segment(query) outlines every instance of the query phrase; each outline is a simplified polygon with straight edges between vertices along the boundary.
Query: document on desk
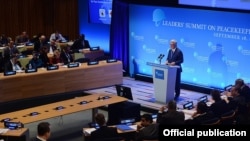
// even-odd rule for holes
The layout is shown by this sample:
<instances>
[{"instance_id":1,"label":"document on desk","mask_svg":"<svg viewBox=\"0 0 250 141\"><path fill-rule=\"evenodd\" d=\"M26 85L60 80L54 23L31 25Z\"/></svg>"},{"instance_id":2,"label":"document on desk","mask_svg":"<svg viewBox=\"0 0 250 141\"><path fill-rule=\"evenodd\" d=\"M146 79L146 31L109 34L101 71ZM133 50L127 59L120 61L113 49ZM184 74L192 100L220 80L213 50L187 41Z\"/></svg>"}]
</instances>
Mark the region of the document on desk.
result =
<instances>
[{"instance_id":1,"label":"document on desk","mask_svg":"<svg viewBox=\"0 0 250 141\"><path fill-rule=\"evenodd\" d=\"M89 134L90 136L91 132L92 132L96 130L96 128L87 128L89 129L84 129L84 133Z\"/></svg>"},{"instance_id":2,"label":"document on desk","mask_svg":"<svg viewBox=\"0 0 250 141\"><path fill-rule=\"evenodd\" d=\"M115 126L120 130L123 131L134 130L134 129L127 125L119 125Z\"/></svg>"},{"instance_id":3,"label":"document on desk","mask_svg":"<svg viewBox=\"0 0 250 141\"><path fill-rule=\"evenodd\" d=\"M136 124L134 125L133 125L128 126L134 130L137 130L137 125Z\"/></svg>"},{"instance_id":4,"label":"document on desk","mask_svg":"<svg viewBox=\"0 0 250 141\"><path fill-rule=\"evenodd\" d=\"M5 128L0 128L0 134L8 133L6 132L10 130Z\"/></svg>"}]
</instances>

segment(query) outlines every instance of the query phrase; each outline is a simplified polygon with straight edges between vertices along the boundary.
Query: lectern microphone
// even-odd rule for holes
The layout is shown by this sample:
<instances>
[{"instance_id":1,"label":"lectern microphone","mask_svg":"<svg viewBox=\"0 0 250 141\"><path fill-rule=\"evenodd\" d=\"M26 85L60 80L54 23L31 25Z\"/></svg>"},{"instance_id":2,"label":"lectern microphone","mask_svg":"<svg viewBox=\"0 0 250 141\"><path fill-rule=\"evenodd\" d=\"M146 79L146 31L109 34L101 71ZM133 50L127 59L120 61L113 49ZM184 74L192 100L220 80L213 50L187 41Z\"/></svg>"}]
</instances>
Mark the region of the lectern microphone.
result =
<instances>
[{"instance_id":1,"label":"lectern microphone","mask_svg":"<svg viewBox=\"0 0 250 141\"><path fill-rule=\"evenodd\" d=\"M158 59L161 65L161 61L165 55L164 54L160 54L158 57Z\"/></svg>"},{"instance_id":2,"label":"lectern microphone","mask_svg":"<svg viewBox=\"0 0 250 141\"><path fill-rule=\"evenodd\" d=\"M166 55L162 54L161 55L160 59L164 59L162 58Z\"/></svg>"}]
</instances>

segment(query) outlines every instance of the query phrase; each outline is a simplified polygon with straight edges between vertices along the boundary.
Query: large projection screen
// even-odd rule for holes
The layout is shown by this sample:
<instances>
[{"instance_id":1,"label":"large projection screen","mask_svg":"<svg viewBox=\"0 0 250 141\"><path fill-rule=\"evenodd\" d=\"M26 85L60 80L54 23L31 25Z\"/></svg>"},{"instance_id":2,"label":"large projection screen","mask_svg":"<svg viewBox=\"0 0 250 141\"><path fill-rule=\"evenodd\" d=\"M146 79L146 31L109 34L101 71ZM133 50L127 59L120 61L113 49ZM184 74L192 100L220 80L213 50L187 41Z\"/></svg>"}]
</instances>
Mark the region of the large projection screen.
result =
<instances>
[{"instance_id":1,"label":"large projection screen","mask_svg":"<svg viewBox=\"0 0 250 141\"><path fill-rule=\"evenodd\" d=\"M234 83L235 79L240 78L244 79L246 82L250 82L249 64L250 56L250 23L249 25L250 14L231 12L194 9L168 7L150 6L132 4L130 5L129 20L130 70L131 75L139 74L151 76L152 78L152 72L151 67L146 65L146 62L160 63L156 58L161 54L166 54L161 63L166 61L167 52L169 48L169 41L175 38L178 42L178 47L184 52L184 58L182 78L182 83L187 83L193 85L216 88L223 88L228 85Z\"/></svg>"}]
</instances>

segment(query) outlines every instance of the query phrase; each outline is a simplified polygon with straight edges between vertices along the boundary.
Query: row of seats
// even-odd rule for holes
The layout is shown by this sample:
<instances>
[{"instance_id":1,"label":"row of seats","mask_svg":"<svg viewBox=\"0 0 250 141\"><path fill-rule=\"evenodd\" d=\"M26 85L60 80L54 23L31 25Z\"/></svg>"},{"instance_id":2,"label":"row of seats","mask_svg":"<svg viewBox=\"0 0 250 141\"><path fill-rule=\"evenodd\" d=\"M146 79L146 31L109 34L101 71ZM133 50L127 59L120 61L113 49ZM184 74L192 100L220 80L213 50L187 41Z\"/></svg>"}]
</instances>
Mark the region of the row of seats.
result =
<instances>
[{"instance_id":1,"label":"row of seats","mask_svg":"<svg viewBox=\"0 0 250 141\"><path fill-rule=\"evenodd\" d=\"M217 117L203 123L203 125L230 125L235 124L235 117L236 113L233 109L232 111L230 111L222 115L221 118L217 118Z\"/></svg>"}]
</instances>

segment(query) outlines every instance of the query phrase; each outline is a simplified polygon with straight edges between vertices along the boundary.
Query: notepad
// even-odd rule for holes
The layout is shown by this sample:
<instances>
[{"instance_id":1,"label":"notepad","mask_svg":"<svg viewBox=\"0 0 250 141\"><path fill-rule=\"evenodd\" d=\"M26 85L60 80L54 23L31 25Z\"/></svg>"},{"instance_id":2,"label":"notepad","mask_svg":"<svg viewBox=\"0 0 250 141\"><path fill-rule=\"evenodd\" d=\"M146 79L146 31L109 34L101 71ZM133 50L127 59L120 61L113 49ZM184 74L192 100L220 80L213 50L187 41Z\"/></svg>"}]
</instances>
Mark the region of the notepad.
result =
<instances>
[{"instance_id":1,"label":"notepad","mask_svg":"<svg viewBox=\"0 0 250 141\"><path fill-rule=\"evenodd\" d=\"M89 129L84 129L84 131L85 133L90 135L91 133L92 132L96 130L96 128L87 128Z\"/></svg>"},{"instance_id":2,"label":"notepad","mask_svg":"<svg viewBox=\"0 0 250 141\"><path fill-rule=\"evenodd\" d=\"M116 127L120 130L125 131L130 130L134 130L134 129L127 125L117 125Z\"/></svg>"}]
</instances>

